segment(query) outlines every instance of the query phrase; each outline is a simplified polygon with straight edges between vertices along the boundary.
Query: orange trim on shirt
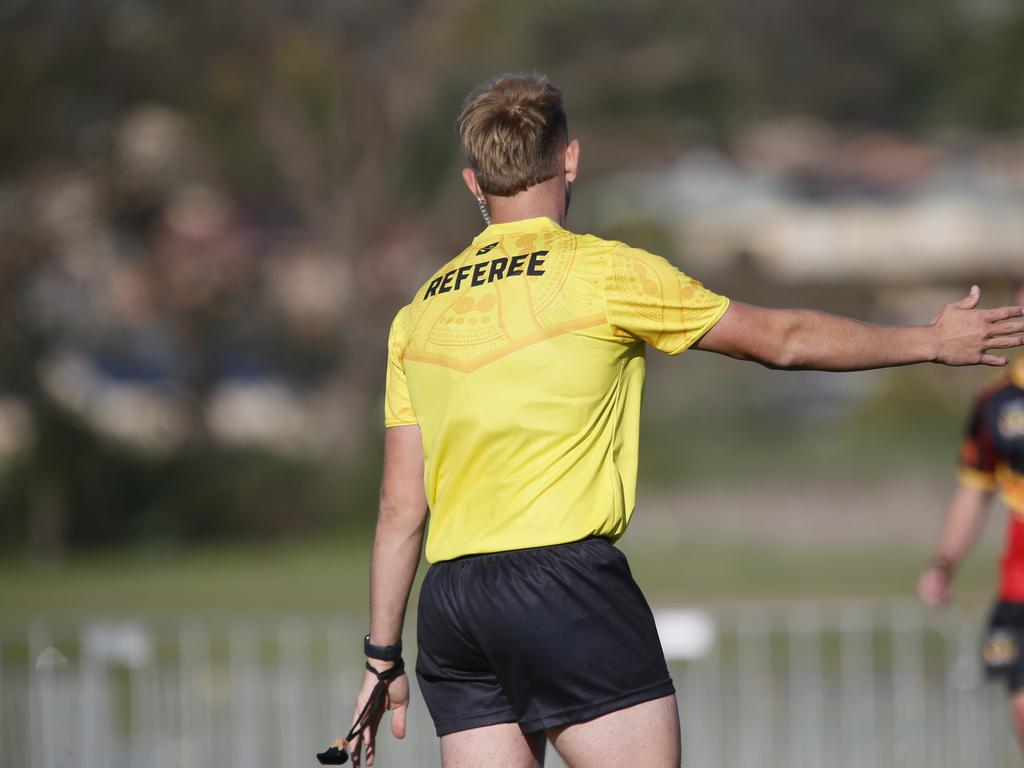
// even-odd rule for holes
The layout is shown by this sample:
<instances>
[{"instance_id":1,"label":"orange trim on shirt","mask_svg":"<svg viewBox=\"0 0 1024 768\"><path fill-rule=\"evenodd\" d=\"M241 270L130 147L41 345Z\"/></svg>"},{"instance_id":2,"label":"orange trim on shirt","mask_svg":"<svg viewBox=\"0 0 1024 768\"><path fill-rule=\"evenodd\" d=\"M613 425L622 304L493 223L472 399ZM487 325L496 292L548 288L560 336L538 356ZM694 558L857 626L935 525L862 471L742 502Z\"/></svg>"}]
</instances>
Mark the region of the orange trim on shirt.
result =
<instances>
[{"instance_id":1,"label":"orange trim on shirt","mask_svg":"<svg viewBox=\"0 0 1024 768\"><path fill-rule=\"evenodd\" d=\"M1019 388L1024 389L1024 356L1018 356L1011 364L1010 377L1014 384Z\"/></svg>"},{"instance_id":2,"label":"orange trim on shirt","mask_svg":"<svg viewBox=\"0 0 1024 768\"><path fill-rule=\"evenodd\" d=\"M990 491L996 487L996 479L993 474L985 472L970 467L962 466L957 469L957 479L962 485L979 490Z\"/></svg>"}]
</instances>

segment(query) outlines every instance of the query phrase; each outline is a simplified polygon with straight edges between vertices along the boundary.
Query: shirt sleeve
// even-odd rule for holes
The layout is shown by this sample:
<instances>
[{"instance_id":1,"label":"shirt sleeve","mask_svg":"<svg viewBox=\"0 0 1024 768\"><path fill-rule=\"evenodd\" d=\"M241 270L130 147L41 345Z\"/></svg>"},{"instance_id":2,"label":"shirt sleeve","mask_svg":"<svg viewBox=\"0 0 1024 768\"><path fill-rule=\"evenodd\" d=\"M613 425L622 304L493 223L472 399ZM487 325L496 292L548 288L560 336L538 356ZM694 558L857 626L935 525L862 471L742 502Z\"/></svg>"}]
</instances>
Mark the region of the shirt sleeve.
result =
<instances>
[{"instance_id":1,"label":"shirt sleeve","mask_svg":"<svg viewBox=\"0 0 1024 768\"><path fill-rule=\"evenodd\" d=\"M396 316L391 326L388 341L388 357L386 377L385 404L385 427L409 425L418 423L411 402L404 365L404 354L408 337L407 322L407 308L403 308Z\"/></svg>"},{"instance_id":2,"label":"shirt sleeve","mask_svg":"<svg viewBox=\"0 0 1024 768\"><path fill-rule=\"evenodd\" d=\"M985 413L984 400L979 400L972 413L965 436L961 444L957 475L960 482L971 487L987 490L993 489L996 483L995 476L998 460L994 439Z\"/></svg>"},{"instance_id":3,"label":"shirt sleeve","mask_svg":"<svg viewBox=\"0 0 1024 768\"><path fill-rule=\"evenodd\" d=\"M670 355L678 354L693 344L717 322L728 308L729 300L708 290L698 281L686 275L663 258L644 251L623 246L609 257L605 278L605 307L608 323L615 328L644 341Z\"/></svg>"}]
</instances>

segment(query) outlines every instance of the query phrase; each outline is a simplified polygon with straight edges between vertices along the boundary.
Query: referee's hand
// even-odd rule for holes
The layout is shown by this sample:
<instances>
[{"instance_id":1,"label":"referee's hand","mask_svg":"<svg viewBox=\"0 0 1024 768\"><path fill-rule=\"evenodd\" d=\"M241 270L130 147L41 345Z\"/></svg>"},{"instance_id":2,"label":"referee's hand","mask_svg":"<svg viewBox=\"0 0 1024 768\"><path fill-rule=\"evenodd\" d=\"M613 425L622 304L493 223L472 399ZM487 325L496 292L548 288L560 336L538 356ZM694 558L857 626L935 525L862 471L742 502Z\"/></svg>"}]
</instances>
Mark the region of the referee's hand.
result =
<instances>
[{"instance_id":1,"label":"referee's hand","mask_svg":"<svg viewBox=\"0 0 1024 768\"><path fill-rule=\"evenodd\" d=\"M992 354L988 350L1004 350L1024 345L1024 322L1020 305L995 309L977 309L981 298L980 288L974 284L967 296L959 301L948 304L935 316L930 325L937 342L935 361L946 365L957 366L981 364L993 366L1007 365L1008 358Z\"/></svg>"},{"instance_id":2,"label":"referee's hand","mask_svg":"<svg viewBox=\"0 0 1024 768\"><path fill-rule=\"evenodd\" d=\"M375 758L375 740L380 721L385 711L391 711L391 731L396 738L404 738L406 727L406 713L409 701L409 687L407 675L403 674L388 683L388 695L385 708L373 716L365 729L354 737L348 746L351 755L353 767L357 768L362 765L364 753L367 766L372 766ZM356 703L352 721L354 726L378 680L370 671L364 673L364 679ZM385 662L373 662L380 670L389 665Z\"/></svg>"},{"instance_id":3,"label":"referee's hand","mask_svg":"<svg viewBox=\"0 0 1024 768\"><path fill-rule=\"evenodd\" d=\"M938 608L944 608L949 604L951 597L951 584L952 580L950 570L933 564L923 571L918 581L918 592L921 599L927 607Z\"/></svg>"}]
</instances>

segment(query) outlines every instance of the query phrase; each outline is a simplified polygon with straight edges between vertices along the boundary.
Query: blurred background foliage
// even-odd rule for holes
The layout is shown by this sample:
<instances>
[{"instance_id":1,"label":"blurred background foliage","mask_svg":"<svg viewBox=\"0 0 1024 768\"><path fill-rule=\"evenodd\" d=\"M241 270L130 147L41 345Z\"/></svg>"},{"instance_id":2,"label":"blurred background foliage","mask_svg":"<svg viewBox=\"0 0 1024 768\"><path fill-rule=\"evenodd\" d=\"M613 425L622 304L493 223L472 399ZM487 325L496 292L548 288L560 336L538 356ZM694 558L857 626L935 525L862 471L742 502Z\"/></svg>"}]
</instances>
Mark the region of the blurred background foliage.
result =
<instances>
[{"instance_id":1,"label":"blurred background foliage","mask_svg":"<svg viewBox=\"0 0 1024 768\"><path fill-rule=\"evenodd\" d=\"M1009 187L1012 212L1024 187L1024 6L1011 0L640 0L636 2L524 0L518 3L280 0L211 3L194 0L0 0L0 545L6 552L57 555L73 550L368 531L374 515L381 440L381 398L387 324L417 286L479 230L479 217L461 185L453 122L465 92L481 81L508 70L544 70L566 93L572 131L582 139L584 169L570 225L661 252L721 291L752 302L817 306L873 319L922 322L978 278L1001 304L1014 256L984 259L963 246L937 271L885 272L899 258L846 255L838 275L774 266L757 249L699 228L722 208L697 205L695 226L674 217L675 197L655 192L668 214L615 204L615 189L654 189L689 157L758 189L772 179L771 200L809 197L815 217L836 201L905 202L974 163L1007 175L967 195L981 209ZM766 478L940 472L950 465L967 397L985 374L921 369L849 376L774 373L696 354L679 361L652 358L644 441L644 488L670 488L677 483L757 484Z\"/></svg>"}]
</instances>

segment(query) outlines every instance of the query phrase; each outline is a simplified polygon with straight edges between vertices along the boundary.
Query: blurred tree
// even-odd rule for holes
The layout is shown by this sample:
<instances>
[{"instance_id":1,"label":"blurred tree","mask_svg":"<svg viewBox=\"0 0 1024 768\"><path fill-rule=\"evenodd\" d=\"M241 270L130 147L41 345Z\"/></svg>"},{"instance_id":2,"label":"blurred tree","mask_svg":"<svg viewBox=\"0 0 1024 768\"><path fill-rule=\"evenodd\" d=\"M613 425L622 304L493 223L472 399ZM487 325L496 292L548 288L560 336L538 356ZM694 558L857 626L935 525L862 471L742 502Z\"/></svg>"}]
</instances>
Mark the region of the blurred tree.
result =
<instances>
[{"instance_id":1,"label":"blurred tree","mask_svg":"<svg viewBox=\"0 0 1024 768\"><path fill-rule=\"evenodd\" d=\"M956 120L975 130L1019 130L1024 121L1024 82L1019 75L1024 67L1024 6L1015 2L1000 4L996 2L994 15L983 15L970 26L967 39L953 58L947 89L940 97L941 116Z\"/></svg>"},{"instance_id":2,"label":"blurred tree","mask_svg":"<svg viewBox=\"0 0 1024 768\"><path fill-rule=\"evenodd\" d=\"M468 87L506 70L545 70L567 93L574 129L584 136L588 173L670 160L692 131L723 139L753 118L808 112L839 122L934 130L947 127L1006 128L1022 118L1018 71L1024 62L1024 13L1016 3L992 4L989 16L958 0L759 0L638 0L627 7L609 0L523 0L519 3L298 0L229 0L225 2L137 0L10 0L0 4L0 388L28 402L36 440L0 493L2 514L20 519L40 549L59 551L67 542L111 540L117 530L177 530L183 535L211 535L244 523L221 505L286 505L279 490L307 475L297 463L272 472L264 454L243 459L211 439L210 406L232 355L253 358L299 390L321 387L335 391L338 439L322 470L371 489L377 481L363 447L376 437L386 329L396 308L479 220L455 173L459 162L451 124ZM127 349L130 335L142 336L183 403L181 446L161 465L106 443L55 401L44 379L49 361L66 347ZM353 491L306 480L319 489L295 515L296 528L329 517L323 510ZM265 477L258 499L239 492L238 477ZM273 512L252 509L253 528L280 530ZM321 308L305 313L284 306L305 296ZM317 278L331 281L331 291L316 292Z\"/></svg>"}]
</instances>

